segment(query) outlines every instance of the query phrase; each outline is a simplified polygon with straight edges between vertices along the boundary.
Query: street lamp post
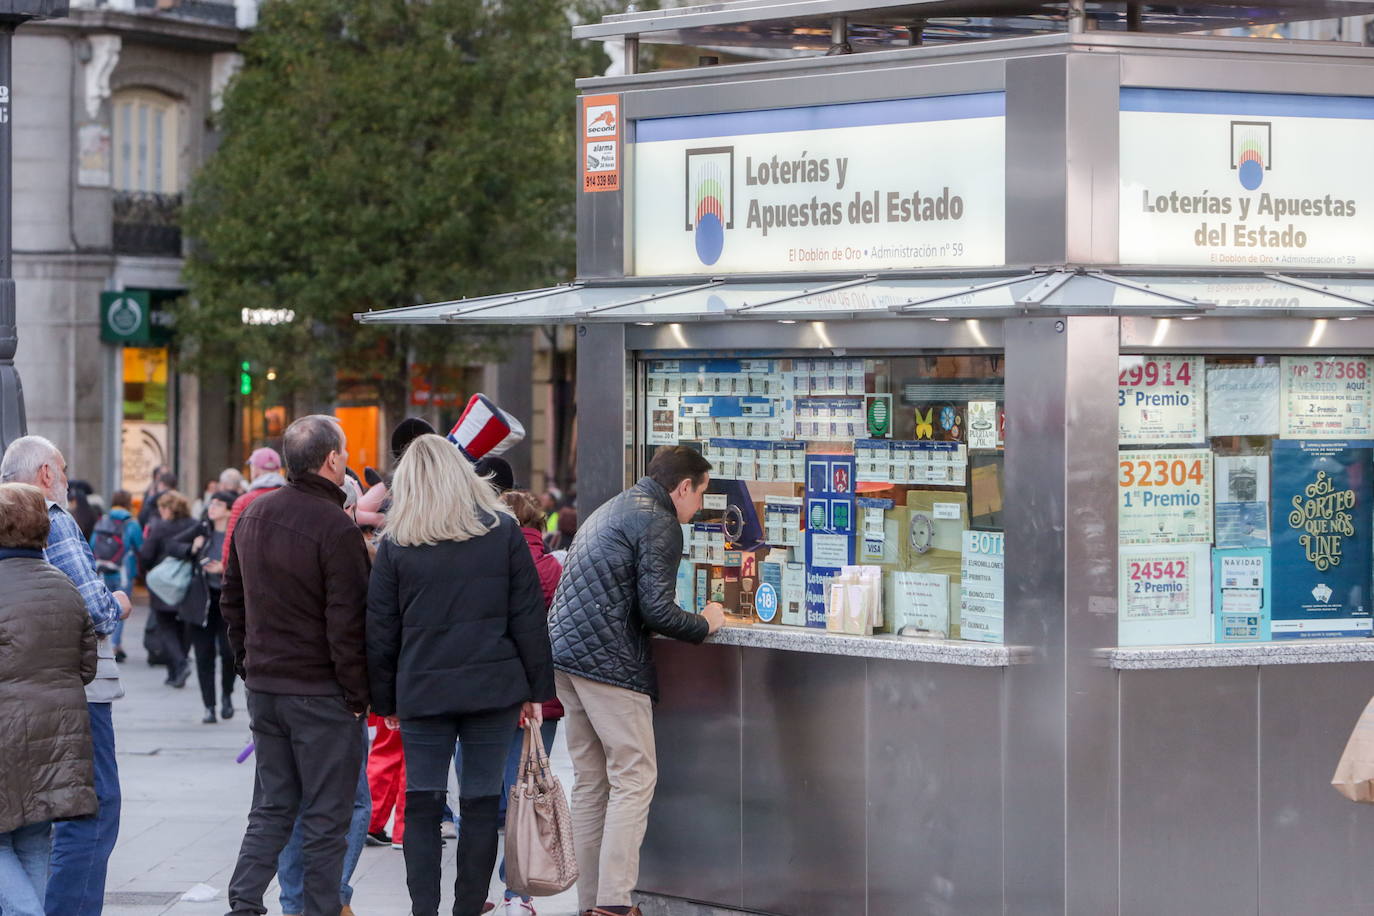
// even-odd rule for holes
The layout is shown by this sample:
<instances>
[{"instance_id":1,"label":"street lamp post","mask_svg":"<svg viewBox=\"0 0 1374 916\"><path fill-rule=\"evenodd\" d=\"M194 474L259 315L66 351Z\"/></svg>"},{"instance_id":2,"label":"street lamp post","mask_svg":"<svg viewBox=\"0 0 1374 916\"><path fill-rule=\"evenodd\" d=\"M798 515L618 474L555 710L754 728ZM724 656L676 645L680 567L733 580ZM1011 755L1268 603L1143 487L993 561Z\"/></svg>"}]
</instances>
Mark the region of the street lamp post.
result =
<instances>
[{"instance_id":1,"label":"street lamp post","mask_svg":"<svg viewBox=\"0 0 1374 916\"><path fill-rule=\"evenodd\" d=\"M64 17L68 10L68 0L0 0L0 447L27 433L22 388L14 360L17 349L16 302L12 263L12 88L11 83L13 34L18 26L29 20Z\"/></svg>"}]
</instances>

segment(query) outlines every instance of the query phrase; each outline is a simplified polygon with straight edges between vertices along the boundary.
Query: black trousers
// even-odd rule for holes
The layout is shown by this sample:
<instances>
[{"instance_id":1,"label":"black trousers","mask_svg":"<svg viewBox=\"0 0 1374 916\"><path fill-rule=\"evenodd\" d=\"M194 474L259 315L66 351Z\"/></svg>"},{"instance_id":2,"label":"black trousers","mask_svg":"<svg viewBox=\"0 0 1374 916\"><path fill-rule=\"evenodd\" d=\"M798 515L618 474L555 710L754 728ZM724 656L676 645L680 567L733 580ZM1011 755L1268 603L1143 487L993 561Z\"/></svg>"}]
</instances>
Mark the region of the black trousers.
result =
<instances>
[{"instance_id":1,"label":"black trousers","mask_svg":"<svg viewBox=\"0 0 1374 916\"><path fill-rule=\"evenodd\" d=\"M155 634L163 662L167 667L169 678L175 678L187 661L188 638L185 625L180 619L176 610L157 610Z\"/></svg>"},{"instance_id":2,"label":"black trousers","mask_svg":"<svg viewBox=\"0 0 1374 916\"><path fill-rule=\"evenodd\" d=\"M339 892L348 833L364 750L358 739L359 718L349 710L341 696L281 696L248 691L248 707L255 746L256 773L252 809L228 892L230 914L267 914L262 898L277 871L278 856L288 842L299 812L303 839L305 916L337 916L340 908Z\"/></svg>"},{"instance_id":3,"label":"black trousers","mask_svg":"<svg viewBox=\"0 0 1374 916\"><path fill-rule=\"evenodd\" d=\"M215 674L215 662L217 654L220 662L220 679L222 696L227 699L232 695L235 680L234 657L228 641L226 625L219 608L220 590L210 588L208 613L205 627L189 626L190 636L195 656L198 681L204 706L211 709L216 705Z\"/></svg>"}]
</instances>

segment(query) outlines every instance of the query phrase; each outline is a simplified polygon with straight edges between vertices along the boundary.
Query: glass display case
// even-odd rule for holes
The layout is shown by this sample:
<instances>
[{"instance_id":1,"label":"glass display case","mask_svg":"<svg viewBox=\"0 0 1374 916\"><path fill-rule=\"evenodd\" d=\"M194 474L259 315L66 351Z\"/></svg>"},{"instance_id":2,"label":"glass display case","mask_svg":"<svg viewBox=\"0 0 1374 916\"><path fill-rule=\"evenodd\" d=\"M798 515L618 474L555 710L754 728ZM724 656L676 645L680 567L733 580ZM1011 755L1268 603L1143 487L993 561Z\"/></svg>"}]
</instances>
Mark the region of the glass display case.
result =
<instances>
[{"instance_id":1,"label":"glass display case","mask_svg":"<svg viewBox=\"0 0 1374 916\"><path fill-rule=\"evenodd\" d=\"M702 513L684 529L684 553L678 573L679 604L698 611L709 601L721 601L734 615L762 623L803 627L856 635L886 634L1003 642L1003 536L1004 364L1000 355L785 357L751 353L727 358L647 358L640 360L639 471L661 445L685 445L701 452L714 466Z\"/></svg>"},{"instance_id":2,"label":"glass display case","mask_svg":"<svg viewBox=\"0 0 1374 916\"><path fill-rule=\"evenodd\" d=\"M1374 497L1373 366L1369 357L1349 355L1259 356L1121 356L1119 381L1119 544L1120 645L1230 643L1371 634L1371 501Z\"/></svg>"}]
</instances>

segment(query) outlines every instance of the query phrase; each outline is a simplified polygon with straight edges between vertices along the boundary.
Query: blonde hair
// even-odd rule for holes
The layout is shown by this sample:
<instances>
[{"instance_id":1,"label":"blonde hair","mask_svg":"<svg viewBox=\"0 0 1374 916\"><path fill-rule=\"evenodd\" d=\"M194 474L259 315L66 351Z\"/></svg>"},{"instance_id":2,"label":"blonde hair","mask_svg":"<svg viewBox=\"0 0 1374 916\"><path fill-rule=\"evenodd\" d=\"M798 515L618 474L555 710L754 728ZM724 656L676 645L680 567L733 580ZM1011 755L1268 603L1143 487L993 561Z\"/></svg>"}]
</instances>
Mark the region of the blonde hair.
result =
<instances>
[{"instance_id":1,"label":"blonde hair","mask_svg":"<svg viewBox=\"0 0 1374 916\"><path fill-rule=\"evenodd\" d=\"M446 541L463 541L482 536L498 526L500 514L511 514L493 488L479 476L464 456L446 438L427 433L415 439L407 448L395 471L390 490L391 506L387 513L384 536L399 546L406 547L435 544Z\"/></svg>"}]
</instances>

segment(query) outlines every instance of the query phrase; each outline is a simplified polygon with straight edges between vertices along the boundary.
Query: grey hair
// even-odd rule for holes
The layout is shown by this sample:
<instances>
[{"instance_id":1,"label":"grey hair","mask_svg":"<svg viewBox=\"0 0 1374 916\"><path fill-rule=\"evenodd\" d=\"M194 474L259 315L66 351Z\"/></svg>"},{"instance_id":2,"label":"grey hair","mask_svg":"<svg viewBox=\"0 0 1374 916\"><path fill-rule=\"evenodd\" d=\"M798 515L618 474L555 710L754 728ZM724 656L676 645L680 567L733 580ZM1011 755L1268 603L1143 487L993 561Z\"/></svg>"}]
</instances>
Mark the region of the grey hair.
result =
<instances>
[{"instance_id":1,"label":"grey hair","mask_svg":"<svg viewBox=\"0 0 1374 916\"><path fill-rule=\"evenodd\" d=\"M60 454L59 449L47 438L35 435L23 436L11 442L0 461L0 482L35 483L41 468L50 463Z\"/></svg>"},{"instance_id":2,"label":"grey hair","mask_svg":"<svg viewBox=\"0 0 1374 916\"><path fill-rule=\"evenodd\" d=\"M338 451L344 447L344 435L340 421L334 416L316 414L299 418L286 429L283 439L283 457L289 475L294 478L306 473L315 473L322 467L331 452Z\"/></svg>"}]
</instances>

